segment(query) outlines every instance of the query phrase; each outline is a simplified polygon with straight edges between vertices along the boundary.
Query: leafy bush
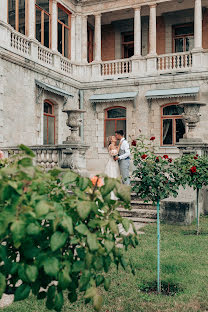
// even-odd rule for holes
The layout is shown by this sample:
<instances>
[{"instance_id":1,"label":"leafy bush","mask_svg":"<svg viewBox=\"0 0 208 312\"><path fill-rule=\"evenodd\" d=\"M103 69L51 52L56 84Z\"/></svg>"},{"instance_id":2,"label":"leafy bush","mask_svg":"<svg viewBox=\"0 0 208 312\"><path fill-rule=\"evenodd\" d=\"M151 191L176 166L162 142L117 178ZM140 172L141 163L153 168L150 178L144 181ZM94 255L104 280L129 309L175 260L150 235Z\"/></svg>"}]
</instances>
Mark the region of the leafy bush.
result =
<instances>
[{"instance_id":1,"label":"leafy bush","mask_svg":"<svg viewBox=\"0 0 208 312\"><path fill-rule=\"evenodd\" d=\"M107 291L109 289L110 281L108 274L111 264L115 263L117 267L121 266L125 269L130 264L133 273L134 269L131 264L126 262L123 256L123 249L118 246L124 245L126 249L130 245L134 247L138 244L135 228L135 234L125 236L119 233L118 225L122 224L126 231L129 231L130 221L122 218L116 208L121 205L129 209L130 197L129 188L121 184L118 180L105 178L103 187L97 185L98 183L70 171L55 169L45 173L38 167L33 166L34 153L24 146L20 148L25 152L24 156L20 155L15 158L13 164L0 170L0 298L4 292L13 293L15 301L22 300L28 297L31 292L39 299L46 299L46 305L49 310L60 311L64 302L63 291L67 291L69 300L73 302L77 300L77 293L82 292L87 302L92 301L95 310L99 312L103 300L99 293L98 287L102 284ZM114 191L119 200L115 201L111 200L110 193Z\"/></svg>"}]
</instances>

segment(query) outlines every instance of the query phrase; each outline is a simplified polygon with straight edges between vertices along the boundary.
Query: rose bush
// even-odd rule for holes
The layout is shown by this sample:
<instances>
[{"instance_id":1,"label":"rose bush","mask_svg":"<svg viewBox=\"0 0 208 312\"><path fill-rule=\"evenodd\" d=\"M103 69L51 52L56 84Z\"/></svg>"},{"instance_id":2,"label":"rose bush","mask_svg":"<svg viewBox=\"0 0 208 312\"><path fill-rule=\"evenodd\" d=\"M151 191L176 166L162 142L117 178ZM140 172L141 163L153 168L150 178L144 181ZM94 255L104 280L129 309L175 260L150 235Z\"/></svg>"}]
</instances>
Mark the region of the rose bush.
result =
<instances>
[{"instance_id":1,"label":"rose bush","mask_svg":"<svg viewBox=\"0 0 208 312\"><path fill-rule=\"evenodd\" d=\"M39 299L45 298L47 309L60 311L64 303L64 292L68 294L68 299L72 302L76 301L78 293L82 293L87 302L92 301L95 310L99 311L102 305L102 298L97 288L102 284L107 291L110 285L110 277L107 273L113 263L126 269L129 264L134 273L132 265L124 259L123 248L117 247L122 244L126 249L130 246L136 247L138 241L135 228L133 227L135 234L125 236L120 233L117 225L121 224L127 232L130 226L130 221L122 218L116 208L121 205L129 209L130 197L129 188L121 184L118 180L105 178L103 186L98 186L99 176L96 181L80 176L72 171L63 171L58 168L45 173L40 168L33 166L33 152L24 146L20 146L26 155L18 155L10 166L0 169L0 298L5 293L14 293L14 301L26 299L32 292ZM119 200L117 201L111 200L110 194L113 190Z\"/></svg>"}]
</instances>

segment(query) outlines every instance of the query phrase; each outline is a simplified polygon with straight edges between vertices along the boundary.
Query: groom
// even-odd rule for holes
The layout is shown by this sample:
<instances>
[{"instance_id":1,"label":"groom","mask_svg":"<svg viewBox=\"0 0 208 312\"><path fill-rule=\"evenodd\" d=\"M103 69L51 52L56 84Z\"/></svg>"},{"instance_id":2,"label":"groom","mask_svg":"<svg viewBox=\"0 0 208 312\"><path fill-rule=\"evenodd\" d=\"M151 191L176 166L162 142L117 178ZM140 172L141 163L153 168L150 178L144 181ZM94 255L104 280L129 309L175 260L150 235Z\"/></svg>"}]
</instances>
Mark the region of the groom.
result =
<instances>
[{"instance_id":1,"label":"groom","mask_svg":"<svg viewBox=\"0 0 208 312\"><path fill-rule=\"evenodd\" d=\"M119 160L118 161L120 170L123 184L130 185L129 171L130 163L130 148L128 143L124 137L124 133L123 130L119 130L115 132L115 135L116 139L120 141L121 145L120 144L120 149L117 157L114 158L115 161Z\"/></svg>"}]
</instances>

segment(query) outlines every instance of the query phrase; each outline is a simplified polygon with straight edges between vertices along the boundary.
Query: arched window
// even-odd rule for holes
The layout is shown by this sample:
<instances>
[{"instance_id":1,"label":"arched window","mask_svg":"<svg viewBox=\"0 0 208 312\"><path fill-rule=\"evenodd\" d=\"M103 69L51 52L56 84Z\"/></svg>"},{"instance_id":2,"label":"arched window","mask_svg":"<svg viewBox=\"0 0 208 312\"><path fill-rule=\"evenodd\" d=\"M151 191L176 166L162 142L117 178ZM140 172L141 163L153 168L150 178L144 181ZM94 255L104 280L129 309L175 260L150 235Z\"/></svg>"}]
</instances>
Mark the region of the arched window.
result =
<instances>
[{"instance_id":1,"label":"arched window","mask_svg":"<svg viewBox=\"0 0 208 312\"><path fill-rule=\"evenodd\" d=\"M162 133L161 140L161 145L170 146L175 145L183 136L185 132L185 125L182 119L183 108L177 105L177 103L172 103L174 104L167 104L161 108L161 117L162 115L161 122Z\"/></svg>"},{"instance_id":2,"label":"arched window","mask_svg":"<svg viewBox=\"0 0 208 312\"><path fill-rule=\"evenodd\" d=\"M44 129L43 140L44 144L55 144L55 119L54 110L54 106L51 102L47 101L45 101L44 104Z\"/></svg>"},{"instance_id":3,"label":"arched window","mask_svg":"<svg viewBox=\"0 0 208 312\"><path fill-rule=\"evenodd\" d=\"M105 147L106 145L108 136L114 135L116 130L123 130L126 135L126 108L122 107L112 107L105 110L105 118L104 133L104 137Z\"/></svg>"}]
</instances>

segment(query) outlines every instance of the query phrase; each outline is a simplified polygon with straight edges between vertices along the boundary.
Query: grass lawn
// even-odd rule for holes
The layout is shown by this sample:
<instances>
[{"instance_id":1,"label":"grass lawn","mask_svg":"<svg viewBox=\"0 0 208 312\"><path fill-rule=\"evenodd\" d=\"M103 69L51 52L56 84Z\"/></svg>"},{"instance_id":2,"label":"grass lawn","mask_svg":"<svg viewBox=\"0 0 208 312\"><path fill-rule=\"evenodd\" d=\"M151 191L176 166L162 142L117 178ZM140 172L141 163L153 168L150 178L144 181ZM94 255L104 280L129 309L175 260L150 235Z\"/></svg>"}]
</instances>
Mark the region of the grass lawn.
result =
<instances>
[{"instance_id":1,"label":"grass lawn","mask_svg":"<svg viewBox=\"0 0 208 312\"><path fill-rule=\"evenodd\" d=\"M114 268L110 273L112 279L112 283L109 292L101 291L105 296L104 304L102 312L154 312L158 311L177 312L191 312L208 311L208 218L204 216L201 220L202 235L198 236L194 235L195 225L185 227L161 225L161 278L164 282L177 284L180 289L179 293L172 296L149 294L140 290L156 280L156 225L151 225L144 228L145 235L140 235L140 243L137 249L132 249L127 252L126 257L131 257L136 267L136 274L134 277L130 272L126 272L121 269L118 274ZM3 309L4 312L44 312L48 311L45 307L43 301L37 301L31 296L27 301L15 303L9 307ZM93 310L89 303L86 307L81 299L75 305L66 302L62 312L92 312Z\"/></svg>"}]
</instances>

